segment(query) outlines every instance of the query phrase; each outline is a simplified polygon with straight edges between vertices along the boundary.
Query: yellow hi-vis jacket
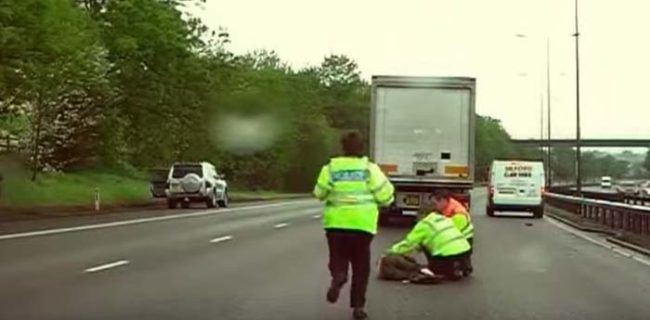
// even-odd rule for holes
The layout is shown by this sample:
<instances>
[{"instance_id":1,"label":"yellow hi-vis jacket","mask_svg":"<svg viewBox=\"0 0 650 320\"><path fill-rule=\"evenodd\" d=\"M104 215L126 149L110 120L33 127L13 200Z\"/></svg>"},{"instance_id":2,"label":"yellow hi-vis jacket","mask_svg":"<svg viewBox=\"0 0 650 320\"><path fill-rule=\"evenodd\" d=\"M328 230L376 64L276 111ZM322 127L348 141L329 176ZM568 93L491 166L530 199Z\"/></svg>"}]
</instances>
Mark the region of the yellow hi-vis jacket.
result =
<instances>
[{"instance_id":1,"label":"yellow hi-vis jacket","mask_svg":"<svg viewBox=\"0 0 650 320\"><path fill-rule=\"evenodd\" d=\"M319 175L313 192L315 197L325 202L323 221L324 229L343 229L363 231L372 234L376 234L378 217L378 206L387 206L394 201L394 188L387 178L377 165L371 162L365 157L338 157L330 160L329 164L324 166Z\"/></svg>"},{"instance_id":2,"label":"yellow hi-vis jacket","mask_svg":"<svg viewBox=\"0 0 650 320\"><path fill-rule=\"evenodd\" d=\"M444 257L458 255L469 251L471 247L465 237L454 224L451 219L435 212L433 212L423 219L419 221L406 237L405 239L392 246L389 250L389 253L405 255L413 252L422 247L427 250L430 255L434 257Z\"/></svg>"}]
</instances>

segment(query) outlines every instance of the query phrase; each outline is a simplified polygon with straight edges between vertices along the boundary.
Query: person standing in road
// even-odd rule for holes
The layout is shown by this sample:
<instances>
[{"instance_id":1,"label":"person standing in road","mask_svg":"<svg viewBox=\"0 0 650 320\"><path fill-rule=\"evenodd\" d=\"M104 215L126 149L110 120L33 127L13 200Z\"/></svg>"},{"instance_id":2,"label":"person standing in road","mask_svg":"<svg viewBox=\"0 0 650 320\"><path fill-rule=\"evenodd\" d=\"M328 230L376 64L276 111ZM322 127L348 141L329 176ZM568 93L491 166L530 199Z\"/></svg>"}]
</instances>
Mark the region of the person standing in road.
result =
<instances>
[{"instance_id":1,"label":"person standing in road","mask_svg":"<svg viewBox=\"0 0 650 320\"><path fill-rule=\"evenodd\" d=\"M469 212L460 202L453 198L447 190L436 190L431 197L432 203L435 211L439 212L446 217L451 219L453 223L460 231L471 246L469 253L465 256L462 269L465 276L470 275L473 271L471 256L473 252L474 243L473 239L474 235L474 229Z\"/></svg>"},{"instance_id":2,"label":"person standing in road","mask_svg":"<svg viewBox=\"0 0 650 320\"><path fill-rule=\"evenodd\" d=\"M364 147L361 135L355 131L343 135L341 139L343 156L333 158L321 170L313 193L317 198L325 203L323 222L329 250L329 269L331 276L331 283L327 293L327 302L336 303L342 288L347 281L349 264L352 268L352 278L350 304L355 319L364 319L368 317L365 311L365 298L370 270L370 244L377 231L378 215L378 207L390 205L394 199L394 188L379 167L362 155Z\"/></svg>"}]
</instances>

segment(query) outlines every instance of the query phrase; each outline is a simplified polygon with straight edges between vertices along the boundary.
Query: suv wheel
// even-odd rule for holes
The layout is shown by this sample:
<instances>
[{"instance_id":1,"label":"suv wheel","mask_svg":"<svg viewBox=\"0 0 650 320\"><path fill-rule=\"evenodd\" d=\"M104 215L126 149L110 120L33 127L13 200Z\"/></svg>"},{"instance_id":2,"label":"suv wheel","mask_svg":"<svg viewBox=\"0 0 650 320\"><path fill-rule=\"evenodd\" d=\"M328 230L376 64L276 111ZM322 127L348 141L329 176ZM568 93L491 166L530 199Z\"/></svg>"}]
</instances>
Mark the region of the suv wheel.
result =
<instances>
[{"instance_id":1,"label":"suv wheel","mask_svg":"<svg viewBox=\"0 0 650 320\"><path fill-rule=\"evenodd\" d=\"M224 192L224 194L223 199L218 201L218 203L219 207L224 208L228 207L229 203L229 201L227 189Z\"/></svg>"},{"instance_id":2,"label":"suv wheel","mask_svg":"<svg viewBox=\"0 0 650 320\"><path fill-rule=\"evenodd\" d=\"M206 198L206 207L209 208L215 208L217 204L216 197L216 193L215 195L214 192L211 195Z\"/></svg>"},{"instance_id":3,"label":"suv wheel","mask_svg":"<svg viewBox=\"0 0 650 320\"><path fill-rule=\"evenodd\" d=\"M176 200L172 199L167 199L167 204L169 209L175 209L177 208L177 204Z\"/></svg>"}]
</instances>

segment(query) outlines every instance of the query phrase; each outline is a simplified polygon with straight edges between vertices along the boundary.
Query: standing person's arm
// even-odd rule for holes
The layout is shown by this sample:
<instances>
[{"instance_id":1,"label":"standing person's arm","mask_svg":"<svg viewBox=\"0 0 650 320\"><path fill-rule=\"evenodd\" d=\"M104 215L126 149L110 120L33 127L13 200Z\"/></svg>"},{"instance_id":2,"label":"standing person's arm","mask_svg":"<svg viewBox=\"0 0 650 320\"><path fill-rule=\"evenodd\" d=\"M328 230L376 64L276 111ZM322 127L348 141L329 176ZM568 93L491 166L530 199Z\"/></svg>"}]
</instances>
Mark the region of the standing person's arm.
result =
<instances>
[{"instance_id":1,"label":"standing person's arm","mask_svg":"<svg viewBox=\"0 0 650 320\"><path fill-rule=\"evenodd\" d=\"M377 165L373 163L370 163L369 168L370 173L369 182L369 186L372 193L375 199L380 206L387 206L391 204L394 200L394 187L385 175Z\"/></svg>"},{"instance_id":2,"label":"standing person's arm","mask_svg":"<svg viewBox=\"0 0 650 320\"><path fill-rule=\"evenodd\" d=\"M318 199L322 201L327 197L329 193L332 189L332 185L330 179L330 173L327 165L323 166L317 179L317 181L313 191L313 195Z\"/></svg>"}]
</instances>

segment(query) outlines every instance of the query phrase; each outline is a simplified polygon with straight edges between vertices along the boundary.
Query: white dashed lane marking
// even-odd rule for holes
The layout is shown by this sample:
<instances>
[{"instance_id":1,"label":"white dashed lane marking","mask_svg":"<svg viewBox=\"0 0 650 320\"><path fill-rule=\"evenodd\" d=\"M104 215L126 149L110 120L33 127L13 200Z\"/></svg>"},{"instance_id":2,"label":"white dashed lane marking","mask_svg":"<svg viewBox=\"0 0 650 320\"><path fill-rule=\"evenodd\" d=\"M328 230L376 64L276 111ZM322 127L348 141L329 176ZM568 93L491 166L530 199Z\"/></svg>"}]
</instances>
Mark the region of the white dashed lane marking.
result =
<instances>
[{"instance_id":1,"label":"white dashed lane marking","mask_svg":"<svg viewBox=\"0 0 650 320\"><path fill-rule=\"evenodd\" d=\"M101 265L89 268L84 270L87 273L93 273L102 271L122 266L129 264L129 261L125 260L122 260L118 261Z\"/></svg>"},{"instance_id":2,"label":"white dashed lane marking","mask_svg":"<svg viewBox=\"0 0 650 320\"><path fill-rule=\"evenodd\" d=\"M228 236L224 236L212 239L212 240L209 241L212 243L216 243L228 241L233 239L234 238L230 235L226 235Z\"/></svg>"}]
</instances>

